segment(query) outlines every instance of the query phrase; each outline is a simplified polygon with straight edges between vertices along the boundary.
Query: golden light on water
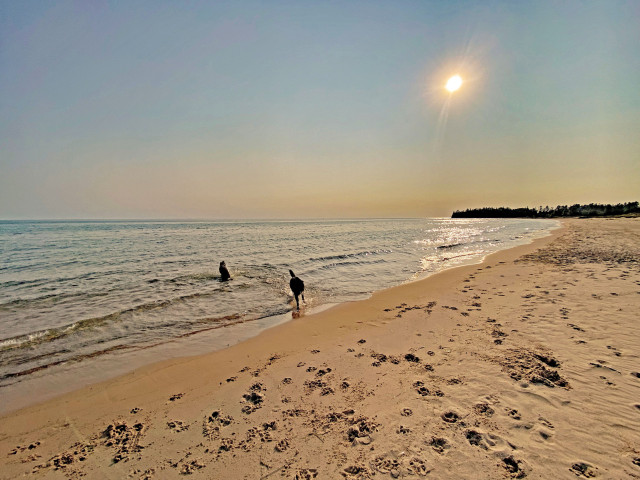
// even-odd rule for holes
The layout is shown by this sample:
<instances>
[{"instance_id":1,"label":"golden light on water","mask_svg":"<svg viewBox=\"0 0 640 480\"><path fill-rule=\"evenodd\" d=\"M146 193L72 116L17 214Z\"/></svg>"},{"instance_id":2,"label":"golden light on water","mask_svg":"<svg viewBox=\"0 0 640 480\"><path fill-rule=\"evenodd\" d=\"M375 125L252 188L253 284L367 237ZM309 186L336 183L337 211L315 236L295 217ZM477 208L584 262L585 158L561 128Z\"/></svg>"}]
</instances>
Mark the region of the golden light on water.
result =
<instances>
[{"instance_id":1,"label":"golden light on water","mask_svg":"<svg viewBox=\"0 0 640 480\"><path fill-rule=\"evenodd\" d=\"M445 86L445 87L449 92L453 92L458 90L461 86L463 82L461 77L459 75L455 75L451 77L450 77L447 82Z\"/></svg>"}]
</instances>

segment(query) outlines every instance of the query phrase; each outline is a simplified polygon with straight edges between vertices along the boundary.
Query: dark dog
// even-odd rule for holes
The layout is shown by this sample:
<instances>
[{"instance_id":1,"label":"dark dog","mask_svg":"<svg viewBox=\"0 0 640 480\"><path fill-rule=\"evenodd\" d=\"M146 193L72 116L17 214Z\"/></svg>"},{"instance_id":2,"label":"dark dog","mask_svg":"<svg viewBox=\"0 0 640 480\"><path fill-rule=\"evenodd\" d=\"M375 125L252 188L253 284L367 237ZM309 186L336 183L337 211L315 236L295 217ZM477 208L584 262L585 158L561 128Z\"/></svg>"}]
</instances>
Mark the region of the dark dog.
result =
<instances>
[{"instance_id":1,"label":"dark dog","mask_svg":"<svg viewBox=\"0 0 640 480\"><path fill-rule=\"evenodd\" d=\"M223 260L220 264L219 270L221 277L221 281L226 281L230 279L230 274L228 270L224 261Z\"/></svg>"},{"instance_id":2,"label":"dark dog","mask_svg":"<svg viewBox=\"0 0 640 480\"><path fill-rule=\"evenodd\" d=\"M293 271L289 270L290 276L291 274L290 287L294 294L296 301L298 311L299 309L299 298L300 294L304 303L304 282L300 278L296 277Z\"/></svg>"}]
</instances>

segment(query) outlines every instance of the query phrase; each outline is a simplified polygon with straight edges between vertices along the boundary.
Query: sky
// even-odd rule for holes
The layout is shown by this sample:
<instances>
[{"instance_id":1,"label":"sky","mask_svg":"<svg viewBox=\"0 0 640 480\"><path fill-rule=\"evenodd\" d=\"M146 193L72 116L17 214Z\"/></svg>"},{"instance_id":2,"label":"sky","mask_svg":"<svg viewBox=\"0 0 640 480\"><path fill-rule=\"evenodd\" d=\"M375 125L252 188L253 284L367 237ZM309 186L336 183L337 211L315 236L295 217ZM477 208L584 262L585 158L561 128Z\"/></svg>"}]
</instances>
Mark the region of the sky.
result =
<instances>
[{"instance_id":1,"label":"sky","mask_svg":"<svg viewBox=\"0 0 640 480\"><path fill-rule=\"evenodd\" d=\"M614 203L640 200L640 3L636 1L328 1L68 1L0 0L0 219L215 219L412 217L449 216L453 210L487 206L537 206L580 203ZM443 86L456 73L464 79L461 89L450 94Z\"/></svg>"}]
</instances>

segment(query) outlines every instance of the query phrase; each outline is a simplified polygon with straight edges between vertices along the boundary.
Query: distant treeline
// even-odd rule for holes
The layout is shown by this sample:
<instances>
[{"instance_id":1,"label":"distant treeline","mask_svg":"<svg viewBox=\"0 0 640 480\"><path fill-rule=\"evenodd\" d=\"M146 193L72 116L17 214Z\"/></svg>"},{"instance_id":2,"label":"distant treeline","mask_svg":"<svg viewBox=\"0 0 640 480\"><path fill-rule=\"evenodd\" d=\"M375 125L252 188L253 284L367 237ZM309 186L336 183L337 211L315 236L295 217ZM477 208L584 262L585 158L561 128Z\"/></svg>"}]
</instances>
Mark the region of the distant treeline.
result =
<instances>
[{"instance_id":1,"label":"distant treeline","mask_svg":"<svg viewBox=\"0 0 640 480\"><path fill-rule=\"evenodd\" d=\"M639 201L613 205L609 204L593 204L583 205L577 204L569 206L565 205L552 208L548 206L536 208L508 208L508 207L468 209L464 211L454 211L451 218L546 218L569 217L582 217L609 216L629 214L640 214L640 210Z\"/></svg>"}]
</instances>

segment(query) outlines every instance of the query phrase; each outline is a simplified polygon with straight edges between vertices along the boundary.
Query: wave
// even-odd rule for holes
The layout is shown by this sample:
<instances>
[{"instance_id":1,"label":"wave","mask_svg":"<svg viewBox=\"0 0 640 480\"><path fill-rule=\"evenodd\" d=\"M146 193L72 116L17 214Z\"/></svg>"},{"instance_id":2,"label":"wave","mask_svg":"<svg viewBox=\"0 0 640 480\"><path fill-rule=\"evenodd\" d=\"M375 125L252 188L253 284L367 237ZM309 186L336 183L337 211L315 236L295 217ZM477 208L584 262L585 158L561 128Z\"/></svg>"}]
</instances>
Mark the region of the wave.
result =
<instances>
[{"instance_id":1,"label":"wave","mask_svg":"<svg viewBox=\"0 0 640 480\"><path fill-rule=\"evenodd\" d=\"M85 319L58 327L41 330L17 336L0 339L0 352L20 348L32 347L39 344L47 342L55 341L86 329L99 327L110 322L118 321L123 315L164 308L184 301L196 298L209 296L217 292L203 292L179 296L172 299L151 302L138 305L102 316Z\"/></svg>"},{"instance_id":2,"label":"wave","mask_svg":"<svg viewBox=\"0 0 640 480\"><path fill-rule=\"evenodd\" d=\"M219 273L201 272L203 273L197 273L182 275L165 280L165 281L173 283L195 281L200 282L204 281L213 280L219 280L220 278ZM158 281L158 279L154 279L149 281L149 283L153 283L154 281Z\"/></svg>"},{"instance_id":3,"label":"wave","mask_svg":"<svg viewBox=\"0 0 640 480\"><path fill-rule=\"evenodd\" d=\"M15 372L10 372L0 376L0 381L12 378L20 377L32 374L45 369L58 365L73 362L78 362L85 359L93 358L116 351L135 348L135 346L121 344L101 350L92 352L90 353L77 355L72 357L58 360L19 371Z\"/></svg>"},{"instance_id":4,"label":"wave","mask_svg":"<svg viewBox=\"0 0 640 480\"><path fill-rule=\"evenodd\" d=\"M471 252L461 253L461 254L449 256L442 257L440 260L444 262L445 261L447 261L462 257L478 255L485 253L484 251L473 251Z\"/></svg>"},{"instance_id":5,"label":"wave","mask_svg":"<svg viewBox=\"0 0 640 480\"><path fill-rule=\"evenodd\" d=\"M383 263L387 263L387 260L383 259L373 259L366 261L349 261L335 262L327 264L322 265L318 265L305 271L305 275L312 275L316 272L320 272L342 267L355 267L365 265L370 265Z\"/></svg>"},{"instance_id":6,"label":"wave","mask_svg":"<svg viewBox=\"0 0 640 480\"><path fill-rule=\"evenodd\" d=\"M336 262L320 266L316 270L324 270L333 268L338 267L347 266L351 266L368 265L375 264L386 263L386 260L382 259L378 259L376 260L372 260L364 262L365 261L359 261L351 262L347 261L341 262Z\"/></svg>"},{"instance_id":7,"label":"wave","mask_svg":"<svg viewBox=\"0 0 640 480\"><path fill-rule=\"evenodd\" d=\"M28 298L16 298L0 304L0 310L19 307L20 308L27 308L42 303L55 303L68 300L77 299L85 301L94 298L107 296L114 292L122 291L122 287L115 287L117 288L103 289L92 288L93 291L84 291L53 293L49 293ZM219 280L221 276L211 273L201 273L195 274L183 275L165 280L156 278L147 280L145 282L151 284L159 282L166 282L179 284L182 282L189 284L211 280ZM76 277L43 281L40 285L31 283L38 281L12 282L6 282L0 285L1 286L9 286L6 284L12 284L16 286L23 284L31 284L31 286L40 286L50 282L55 283L62 281L89 279L93 274L87 274ZM211 292L205 293L198 293L182 296L167 302L192 298L204 295L209 295Z\"/></svg>"},{"instance_id":8,"label":"wave","mask_svg":"<svg viewBox=\"0 0 640 480\"><path fill-rule=\"evenodd\" d=\"M51 293L30 298L19 298L0 304L0 310L18 307L24 307L31 306L35 304L47 302L54 303L65 300L80 298L87 300L96 297L106 296L109 295L109 291L101 291L92 293L86 292Z\"/></svg>"},{"instance_id":9,"label":"wave","mask_svg":"<svg viewBox=\"0 0 640 480\"><path fill-rule=\"evenodd\" d=\"M219 323L225 321L231 321L236 320L242 318L242 314L233 314L220 317L204 317L196 319L194 323L202 323L206 324L211 323Z\"/></svg>"},{"instance_id":10,"label":"wave","mask_svg":"<svg viewBox=\"0 0 640 480\"><path fill-rule=\"evenodd\" d=\"M140 273L138 272L127 272L120 270L112 270L114 271L98 272L91 272L80 275L74 276L51 278L41 278L30 280L0 282L0 288L5 287L21 286L25 285L34 286L41 286L50 283L58 285L67 282L76 282L84 280L92 280L97 278L116 274L131 273Z\"/></svg>"},{"instance_id":11,"label":"wave","mask_svg":"<svg viewBox=\"0 0 640 480\"><path fill-rule=\"evenodd\" d=\"M318 257L313 257L308 259L309 261L314 262L319 262L335 260L342 260L352 258L364 257L372 255L379 255L384 254L393 253L393 250L387 249L379 249L377 250L367 250L354 253L345 254L333 255Z\"/></svg>"},{"instance_id":12,"label":"wave","mask_svg":"<svg viewBox=\"0 0 640 480\"><path fill-rule=\"evenodd\" d=\"M31 354L20 357L4 358L0 355L0 367L5 367L13 365L19 365L24 364L30 362L37 362L49 358L56 357L60 355L69 354L73 352L67 348L61 348L61 349L35 355Z\"/></svg>"},{"instance_id":13,"label":"wave","mask_svg":"<svg viewBox=\"0 0 640 480\"><path fill-rule=\"evenodd\" d=\"M19 286L27 285L34 286L39 286L47 282L47 280L39 279L33 280L10 281L0 282L0 288L5 288Z\"/></svg>"},{"instance_id":14,"label":"wave","mask_svg":"<svg viewBox=\"0 0 640 480\"><path fill-rule=\"evenodd\" d=\"M482 250L476 250L474 251L466 252L453 255L440 255L428 256L421 259L421 264L423 265L423 269L425 269L430 265L437 263L442 263L464 257L477 256L483 255L488 252Z\"/></svg>"},{"instance_id":15,"label":"wave","mask_svg":"<svg viewBox=\"0 0 640 480\"><path fill-rule=\"evenodd\" d=\"M448 249L453 248L464 244L462 243L455 243L453 244L449 244L438 246L437 249Z\"/></svg>"}]
</instances>

